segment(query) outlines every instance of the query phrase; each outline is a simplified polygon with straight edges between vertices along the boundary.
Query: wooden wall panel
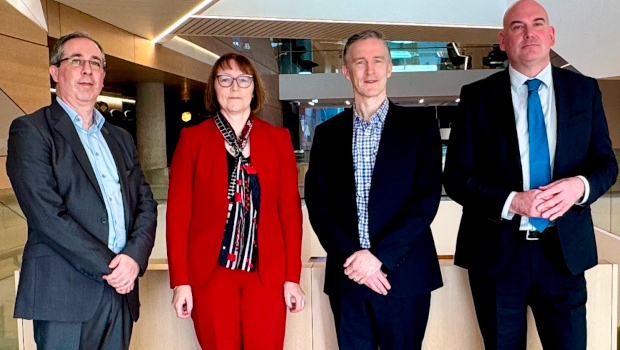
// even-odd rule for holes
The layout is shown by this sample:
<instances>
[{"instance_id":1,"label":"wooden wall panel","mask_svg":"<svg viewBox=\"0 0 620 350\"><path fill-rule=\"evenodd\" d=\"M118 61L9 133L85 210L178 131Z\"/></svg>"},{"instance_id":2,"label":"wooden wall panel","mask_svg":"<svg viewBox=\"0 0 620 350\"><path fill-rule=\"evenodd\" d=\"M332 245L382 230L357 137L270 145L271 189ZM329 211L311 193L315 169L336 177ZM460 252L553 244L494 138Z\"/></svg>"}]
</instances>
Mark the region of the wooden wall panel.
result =
<instances>
[{"instance_id":1,"label":"wooden wall panel","mask_svg":"<svg viewBox=\"0 0 620 350\"><path fill-rule=\"evenodd\" d=\"M48 36L55 38L60 38L60 12L59 3L55 1L51 0L43 0L42 2L44 5L44 10L46 14L48 27Z\"/></svg>"},{"instance_id":2,"label":"wooden wall panel","mask_svg":"<svg viewBox=\"0 0 620 350\"><path fill-rule=\"evenodd\" d=\"M47 45L47 33L36 24L17 10L6 1L0 1L0 13L2 14L2 18L0 21L0 34L42 45Z\"/></svg>"},{"instance_id":3,"label":"wooden wall panel","mask_svg":"<svg viewBox=\"0 0 620 350\"><path fill-rule=\"evenodd\" d=\"M76 10L60 4L60 35L64 35L76 31L86 31L96 39L103 47L105 52L113 56L130 61L134 61L134 43L133 39L134 35Z\"/></svg>"},{"instance_id":4,"label":"wooden wall panel","mask_svg":"<svg viewBox=\"0 0 620 350\"><path fill-rule=\"evenodd\" d=\"M609 132L613 148L620 148L620 99L617 97L620 96L620 80L598 80L602 95L603 104L609 127Z\"/></svg>"},{"instance_id":5,"label":"wooden wall panel","mask_svg":"<svg viewBox=\"0 0 620 350\"><path fill-rule=\"evenodd\" d=\"M0 35L0 87L25 113L31 113L44 106L50 104L51 98L49 88L50 88L48 68L48 63L49 55L47 46L40 45L13 38Z\"/></svg>"}]
</instances>

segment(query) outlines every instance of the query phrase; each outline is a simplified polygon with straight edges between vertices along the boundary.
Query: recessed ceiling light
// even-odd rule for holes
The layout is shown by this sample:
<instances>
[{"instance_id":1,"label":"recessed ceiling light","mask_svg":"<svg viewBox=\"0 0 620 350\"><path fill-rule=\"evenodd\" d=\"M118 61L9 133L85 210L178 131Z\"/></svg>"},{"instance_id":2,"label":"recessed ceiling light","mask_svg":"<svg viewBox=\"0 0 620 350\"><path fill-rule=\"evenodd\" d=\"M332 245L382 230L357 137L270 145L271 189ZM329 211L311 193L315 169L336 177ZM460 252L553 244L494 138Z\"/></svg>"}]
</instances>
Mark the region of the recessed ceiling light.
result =
<instances>
[{"instance_id":1,"label":"recessed ceiling light","mask_svg":"<svg viewBox=\"0 0 620 350\"><path fill-rule=\"evenodd\" d=\"M458 98L454 101L457 103L461 102L460 101L460 98Z\"/></svg>"},{"instance_id":2,"label":"recessed ceiling light","mask_svg":"<svg viewBox=\"0 0 620 350\"><path fill-rule=\"evenodd\" d=\"M345 100L345 104L348 105L352 104L351 103L349 100Z\"/></svg>"},{"instance_id":3,"label":"recessed ceiling light","mask_svg":"<svg viewBox=\"0 0 620 350\"><path fill-rule=\"evenodd\" d=\"M317 99L312 99L312 102L317 103L320 101Z\"/></svg>"},{"instance_id":4,"label":"recessed ceiling light","mask_svg":"<svg viewBox=\"0 0 620 350\"><path fill-rule=\"evenodd\" d=\"M419 102L420 104L424 103L424 99L420 99Z\"/></svg>"},{"instance_id":5,"label":"recessed ceiling light","mask_svg":"<svg viewBox=\"0 0 620 350\"><path fill-rule=\"evenodd\" d=\"M313 106L315 105L315 103L311 101L307 103L310 105Z\"/></svg>"}]
</instances>

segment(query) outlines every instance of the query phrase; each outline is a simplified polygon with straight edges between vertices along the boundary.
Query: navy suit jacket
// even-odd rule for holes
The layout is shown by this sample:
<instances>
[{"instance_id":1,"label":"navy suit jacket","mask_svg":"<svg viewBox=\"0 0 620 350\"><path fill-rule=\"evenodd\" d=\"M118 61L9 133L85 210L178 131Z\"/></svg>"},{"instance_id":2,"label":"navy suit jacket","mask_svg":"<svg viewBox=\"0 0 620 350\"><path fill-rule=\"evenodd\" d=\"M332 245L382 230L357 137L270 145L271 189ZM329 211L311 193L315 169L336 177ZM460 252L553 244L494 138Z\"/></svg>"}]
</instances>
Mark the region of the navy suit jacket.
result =
<instances>
[{"instance_id":1,"label":"navy suit jacket","mask_svg":"<svg viewBox=\"0 0 620 350\"><path fill-rule=\"evenodd\" d=\"M19 318L68 322L84 322L93 317L103 295L105 282L101 277L111 272L108 265L115 255L108 247L108 217L101 191L90 162L71 119L55 100L51 105L28 115L15 119L11 124L8 143L7 172L20 205L27 219L28 237L25 247L14 315ZM139 264L142 274L146 271L149 256L154 244L157 215L157 205L140 167L132 137L125 131L106 122L101 132L108 145L118 169L124 203L127 243L121 253L130 256ZM139 318L139 287L136 278L134 290L126 295L133 321Z\"/></svg>"},{"instance_id":2,"label":"navy suit jacket","mask_svg":"<svg viewBox=\"0 0 620 350\"><path fill-rule=\"evenodd\" d=\"M508 69L487 78L463 87L461 92L458 116L452 126L444 174L444 184L447 194L464 207L457 242L455 263L465 268L492 275L500 273L514 254L518 241L523 239L523 235L518 233L521 216L515 215L512 220L501 220L501 213L505 202L511 191L523 192L523 179ZM559 242L566 266L571 273L578 274L597 264L597 255L590 205L609 189L615 181L618 171L617 163L611 145L599 88L596 80L570 71L553 67L552 71L557 111L557 143L552 181L579 175L585 176L590 186L590 194L584 206L573 206L560 218L556 220Z\"/></svg>"},{"instance_id":3,"label":"navy suit jacket","mask_svg":"<svg viewBox=\"0 0 620 350\"><path fill-rule=\"evenodd\" d=\"M392 287L388 294L397 297L408 297L424 294L442 286L438 260L430 226L438 209L441 193L441 144L438 127L434 114L430 115L422 110L399 107L390 103L381 138L373 172L368 206L370 250L383 264L388 273L388 280ZM344 261L360 249L352 148L353 126L353 112L350 108L316 127L305 184L305 197L311 224L327 254L325 292L330 295L342 295L348 293L364 293L369 291L368 287L353 282L344 273Z\"/></svg>"}]
</instances>

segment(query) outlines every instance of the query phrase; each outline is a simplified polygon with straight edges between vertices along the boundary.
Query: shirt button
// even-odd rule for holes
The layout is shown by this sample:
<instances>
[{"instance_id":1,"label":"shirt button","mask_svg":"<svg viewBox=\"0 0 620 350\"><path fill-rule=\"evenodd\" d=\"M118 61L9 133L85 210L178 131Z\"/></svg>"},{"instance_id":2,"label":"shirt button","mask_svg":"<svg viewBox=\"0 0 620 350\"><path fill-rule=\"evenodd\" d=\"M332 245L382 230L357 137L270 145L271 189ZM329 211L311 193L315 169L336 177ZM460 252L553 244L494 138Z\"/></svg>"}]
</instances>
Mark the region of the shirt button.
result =
<instances>
[{"instance_id":1,"label":"shirt button","mask_svg":"<svg viewBox=\"0 0 620 350\"><path fill-rule=\"evenodd\" d=\"M97 156L99 156L99 153L97 152L94 154Z\"/></svg>"},{"instance_id":2,"label":"shirt button","mask_svg":"<svg viewBox=\"0 0 620 350\"><path fill-rule=\"evenodd\" d=\"M109 200L112 201L112 197L109 197Z\"/></svg>"},{"instance_id":3,"label":"shirt button","mask_svg":"<svg viewBox=\"0 0 620 350\"><path fill-rule=\"evenodd\" d=\"M106 175L104 174L101 176L104 178L106 178Z\"/></svg>"},{"instance_id":4,"label":"shirt button","mask_svg":"<svg viewBox=\"0 0 620 350\"><path fill-rule=\"evenodd\" d=\"M108 223L107 222L107 218L101 218L101 222L104 224Z\"/></svg>"}]
</instances>

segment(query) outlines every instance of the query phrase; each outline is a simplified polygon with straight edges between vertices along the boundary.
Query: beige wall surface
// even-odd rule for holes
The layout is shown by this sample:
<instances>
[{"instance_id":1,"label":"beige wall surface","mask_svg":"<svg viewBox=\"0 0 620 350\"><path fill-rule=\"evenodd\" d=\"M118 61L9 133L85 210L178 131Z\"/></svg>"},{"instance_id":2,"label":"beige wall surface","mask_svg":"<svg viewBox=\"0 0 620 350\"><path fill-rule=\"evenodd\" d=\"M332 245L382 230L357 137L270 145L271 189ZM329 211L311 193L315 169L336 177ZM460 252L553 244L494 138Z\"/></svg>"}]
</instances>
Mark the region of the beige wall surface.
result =
<instances>
[{"instance_id":1,"label":"beige wall surface","mask_svg":"<svg viewBox=\"0 0 620 350\"><path fill-rule=\"evenodd\" d=\"M609 131L612 142L613 148L620 148L620 80L599 80L599 85L602 94L603 104L609 127Z\"/></svg>"}]
</instances>

